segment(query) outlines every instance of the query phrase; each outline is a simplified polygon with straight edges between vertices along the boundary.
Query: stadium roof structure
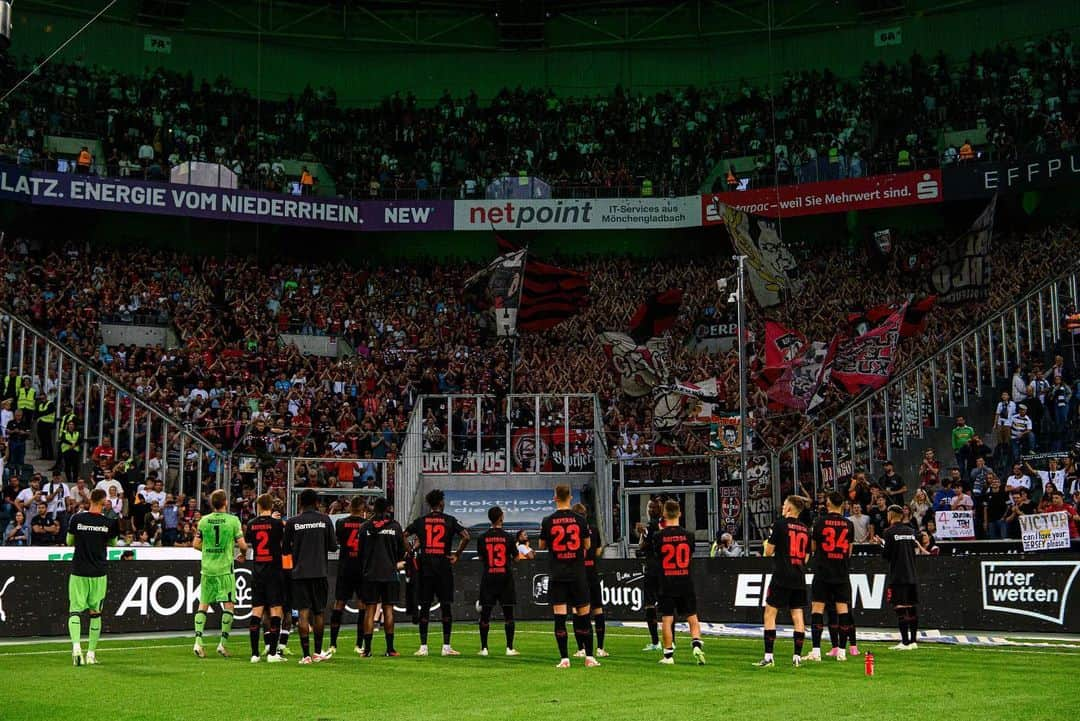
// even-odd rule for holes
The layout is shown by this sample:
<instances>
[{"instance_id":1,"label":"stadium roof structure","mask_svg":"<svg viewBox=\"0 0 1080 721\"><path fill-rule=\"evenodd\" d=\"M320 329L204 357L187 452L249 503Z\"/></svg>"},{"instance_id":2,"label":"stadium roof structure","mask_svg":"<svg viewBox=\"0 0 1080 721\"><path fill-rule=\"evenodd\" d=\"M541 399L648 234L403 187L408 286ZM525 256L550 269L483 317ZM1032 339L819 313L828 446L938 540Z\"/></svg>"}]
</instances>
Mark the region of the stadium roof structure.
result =
<instances>
[{"instance_id":1,"label":"stadium roof structure","mask_svg":"<svg viewBox=\"0 0 1080 721\"><path fill-rule=\"evenodd\" d=\"M726 37L813 32L950 12L963 8L1005 4L1010 0L796 0L413 0L163 0L119 0L102 19L113 22L129 22L140 26L226 37L260 37L266 40L303 40L346 44L353 48L365 46L406 46L469 50L516 49L561 49L717 42ZM67 0L20 0L17 9L91 18L107 1L72 3Z\"/></svg>"}]
</instances>

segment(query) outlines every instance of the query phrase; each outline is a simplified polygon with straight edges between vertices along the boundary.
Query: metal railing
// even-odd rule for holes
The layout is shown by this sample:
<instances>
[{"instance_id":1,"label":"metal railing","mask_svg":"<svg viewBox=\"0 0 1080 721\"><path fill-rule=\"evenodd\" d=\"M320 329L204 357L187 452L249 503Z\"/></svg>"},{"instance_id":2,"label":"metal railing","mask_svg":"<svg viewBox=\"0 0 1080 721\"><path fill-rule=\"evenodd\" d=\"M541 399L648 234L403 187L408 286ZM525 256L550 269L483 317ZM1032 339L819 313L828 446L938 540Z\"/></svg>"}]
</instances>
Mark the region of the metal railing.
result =
<instances>
[{"instance_id":1,"label":"metal railing","mask_svg":"<svg viewBox=\"0 0 1080 721\"><path fill-rule=\"evenodd\" d=\"M881 388L865 392L848 402L842 409L794 439L773 454L772 465L774 502L778 504L784 494L812 483L814 491L833 487L839 479L861 469L870 474L895 450L906 450L911 440L924 439L927 428L936 428L942 417L951 418L987 391L994 393L999 382L1010 378L1010 367L1022 364L1026 356L1062 349L1062 323L1066 309L1075 309L1080 299L1078 288L1079 262L1060 275L1041 284L1004 309L946 343L940 350L899 373Z\"/></svg>"},{"instance_id":2,"label":"metal railing","mask_svg":"<svg viewBox=\"0 0 1080 721\"><path fill-rule=\"evenodd\" d=\"M326 457L294 457L287 458L286 484L287 490L287 514L292 515L298 512L298 496L305 488L312 488L322 497L337 497L343 501L358 495L372 497L386 497L393 483L393 463L384 459L345 457L340 456Z\"/></svg>"},{"instance_id":3,"label":"metal railing","mask_svg":"<svg viewBox=\"0 0 1080 721\"><path fill-rule=\"evenodd\" d=\"M223 457L220 450L200 433L139 396L61 344L47 336L27 321L5 309L0 309L0 341L4 346L5 371L16 370L20 377L29 377L38 394L53 397L57 421L53 440L59 439L60 423L66 403L82 410L79 431L81 435L81 461L84 465L89 457L90 443L109 437L117 453L125 449L133 460L141 451L144 460L150 459L153 446L160 448L161 470L167 487L191 494L192 489L201 506L204 474L214 474L216 489L222 486ZM197 453L193 469L189 454L194 449ZM194 489L186 488L189 481L194 482Z\"/></svg>"}]
</instances>

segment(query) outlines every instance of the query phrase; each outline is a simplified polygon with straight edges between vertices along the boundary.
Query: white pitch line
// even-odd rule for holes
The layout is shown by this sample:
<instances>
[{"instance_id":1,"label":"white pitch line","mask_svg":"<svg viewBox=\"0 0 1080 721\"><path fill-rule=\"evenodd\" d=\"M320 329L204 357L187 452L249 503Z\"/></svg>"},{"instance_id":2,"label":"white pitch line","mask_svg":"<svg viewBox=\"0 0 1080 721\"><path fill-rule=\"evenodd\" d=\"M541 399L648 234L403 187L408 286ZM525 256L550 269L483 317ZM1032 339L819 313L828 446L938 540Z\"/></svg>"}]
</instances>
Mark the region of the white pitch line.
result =
<instances>
[{"instance_id":1,"label":"white pitch line","mask_svg":"<svg viewBox=\"0 0 1080 721\"><path fill-rule=\"evenodd\" d=\"M987 652L1038 655L1080 656L1080 652L1059 651L1052 648L1037 649L997 648L971 645L933 644L924 647L928 649L961 649L983 652ZM133 651L189 647L189 641L181 644L157 644L133 646L102 647L98 649L104 654L115 651ZM0 657L17 656L31 656L69 654L70 650L67 648L54 650L22 651L0 652ZM605 635L610 638L642 638L644 634L609 633ZM520 629L517 634L542 635L550 635L551 631ZM752 639L733 637L709 637L713 641L752 641ZM29 643L51 644L70 643L67 638ZM477 630L461 630L460 635L479 635Z\"/></svg>"}]
</instances>

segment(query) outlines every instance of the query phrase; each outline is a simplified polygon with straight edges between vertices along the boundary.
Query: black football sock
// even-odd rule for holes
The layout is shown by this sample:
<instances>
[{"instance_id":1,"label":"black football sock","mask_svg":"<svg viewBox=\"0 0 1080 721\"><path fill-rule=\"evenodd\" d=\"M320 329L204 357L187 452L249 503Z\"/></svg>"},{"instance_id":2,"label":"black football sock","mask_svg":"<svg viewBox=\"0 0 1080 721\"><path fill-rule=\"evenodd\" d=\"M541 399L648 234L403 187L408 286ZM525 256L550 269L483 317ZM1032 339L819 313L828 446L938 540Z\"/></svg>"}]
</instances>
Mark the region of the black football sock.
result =
<instances>
[{"instance_id":1,"label":"black football sock","mask_svg":"<svg viewBox=\"0 0 1080 721\"><path fill-rule=\"evenodd\" d=\"M896 614L901 643L905 645L909 644L908 637L909 626L907 618L907 609L901 609L899 608L894 610Z\"/></svg>"},{"instance_id":2,"label":"black football sock","mask_svg":"<svg viewBox=\"0 0 1080 721\"><path fill-rule=\"evenodd\" d=\"M596 641L596 649L603 649L604 645L606 630L606 623L604 614L602 613L594 616L593 621L595 625Z\"/></svg>"},{"instance_id":3,"label":"black football sock","mask_svg":"<svg viewBox=\"0 0 1080 721\"><path fill-rule=\"evenodd\" d=\"M422 607L419 619L419 630L420 642L422 646L426 646L428 642L429 616L430 612L430 608L424 609Z\"/></svg>"},{"instance_id":4,"label":"black football sock","mask_svg":"<svg viewBox=\"0 0 1080 721\"><path fill-rule=\"evenodd\" d=\"M659 645L659 633L656 609L652 607L646 609L646 620L650 635L652 645Z\"/></svg>"},{"instance_id":5,"label":"black football sock","mask_svg":"<svg viewBox=\"0 0 1080 721\"><path fill-rule=\"evenodd\" d=\"M278 639L278 645L280 649L286 647L290 636L290 629L281 628ZM279 625L280 628L280 622Z\"/></svg>"},{"instance_id":6,"label":"black football sock","mask_svg":"<svg viewBox=\"0 0 1080 721\"><path fill-rule=\"evenodd\" d=\"M384 633L387 647L387 652L390 653L396 651L394 644L394 632L389 632L384 629Z\"/></svg>"},{"instance_id":7,"label":"black football sock","mask_svg":"<svg viewBox=\"0 0 1080 721\"><path fill-rule=\"evenodd\" d=\"M852 616L850 612L840 613L839 622L839 638L840 648L847 648L848 645L854 645L853 636Z\"/></svg>"},{"instance_id":8,"label":"black football sock","mask_svg":"<svg viewBox=\"0 0 1080 721\"><path fill-rule=\"evenodd\" d=\"M765 654L770 657L773 654L776 637L776 629L764 629L764 644Z\"/></svg>"},{"instance_id":9,"label":"black football sock","mask_svg":"<svg viewBox=\"0 0 1080 721\"><path fill-rule=\"evenodd\" d=\"M306 658L310 656L309 634L300 631L300 641L302 652L302 656Z\"/></svg>"},{"instance_id":10,"label":"black football sock","mask_svg":"<svg viewBox=\"0 0 1080 721\"><path fill-rule=\"evenodd\" d=\"M811 618L811 626L812 648L816 650L820 650L824 623L824 616L820 613L812 613ZM834 636L832 640L834 648L836 645L836 638ZM830 635L832 635L833 628L830 624Z\"/></svg>"},{"instance_id":11,"label":"black football sock","mask_svg":"<svg viewBox=\"0 0 1080 721\"><path fill-rule=\"evenodd\" d=\"M664 658L674 658L674 642L671 647L667 647L663 649L663 654Z\"/></svg>"},{"instance_id":12,"label":"black football sock","mask_svg":"<svg viewBox=\"0 0 1080 721\"><path fill-rule=\"evenodd\" d=\"M361 648L365 654L370 654L372 649L373 633L370 634L366 633L362 635L362 643Z\"/></svg>"},{"instance_id":13,"label":"black football sock","mask_svg":"<svg viewBox=\"0 0 1080 721\"><path fill-rule=\"evenodd\" d=\"M330 632L330 646L336 648L342 620L343 613L343 609L333 609L331 613Z\"/></svg>"},{"instance_id":14,"label":"black football sock","mask_svg":"<svg viewBox=\"0 0 1080 721\"><path fill-rule=\"evenodd\" d=\"M481 649L487 649L490 625L491 612L492 607L484 605L481 610L481 614L479 622L479 632L481 644Z\"/></svg>"},{"instance_id":15,"label":"black football sock","mask_svg":"<svg viewBox=\"0 0 1080 721\"><path fill-rule=\"evenodd\" d=\"M795 631L793 635L794 641L794 654L801 657L803 649L805 637L805 632Z\"/></svg>"},{"instance_id":16,"label":"black football sock","mask_svg":"<svg viewBox=\"0 0 1080 721\"><path fill-rule=\"evenodd\" d=\"M829 633L830 644L834 648L838 647L839 640L838 636L839 632L839 624L837 611L834 605L827 605L826 608L824 622L828 629Z\"/></svg>"},{"instance_id":17,"label":"black football sock","mask_svg":"<svg viewBox=\"0 0 1080 721\"><path fill-rule=\"evenodd\" d=\"M259 656L259 646L260 624L260 620L253 616L249 621L249 638L253 658Z\"/></svg>"},{"instance_id":18,"label":"black football sock","mask_svg":"<svg viewBox=\"0 0 1080 721\"><path fill-rule=\"evenodd\" d=\"M453 623L451 618L445 615L442 619L442 627L443 645L449 646L451 642L452 627Z\"/></svg>"},{"instance_id":19,"label":"black football sock","mask_svg":"<svg viewBox=\"0 0 1080 721\"><path fill-rule=\"evenodd\" d=\"M909 635L910 643L917 643L918 625L918 620L917 607L911 607L908 611L907 618L909 629Z\"/></svg>"},{"instance_id":20,"label":"black football sock","mask_svg":"<svg viewBox=\"0 0 1080 721\"><path fill-rule=\"evenodd\" d=\"M593 645L594 641L592 629L588 614L575 614L573 621L575 636L581 646L585 651L587 657L593 657Z\"/></svg>"},{"instance_id":21,"label":"black football sock","mask_svg":"<svg viewBox=\"0 0 1080 721\"><path fill-rule=\"evenodd\" d=\"M313 624L314 628L314 650L317 655L322 653L324 636L323 616L321 615L316 616Z\"/></svg>"},{"instance_id":22,"label":"black football sock","mask_svg":"<svg viewBox=\"0 0 1080 721\"><path fill-rule=\"evenodd\" d=\"M847 642L849 646L857 646L857 630L853 622L853 616L849 611L848 616L849 622L848 620L849 629L847 633Z\"/></svg>"},{"instance_id":23,"label":"black football sock","mask_svg":"<svg viewBox=\"0 0 1080 721\"><path fill-rule=\"evenodd\" d=\"M362 648L362 644L365 633L364 628L365 610L360 610L357 617L356 626L356 648Z\"/></svg>"},{"instance_id":24,"label":"black football sock","mask_svg":"<svg viewBox=\"0 0 1080 721\"><path fill-rule=\"evenodd\" d=\"M265 640L268 648L268 656L276 655L278 651L278 646L281 633L281 619L277 617L271 617L270 622L270 632Z\"/></svg>"},{"instance_id":25,"label":"black football sock","mask_svg":"<svg viewBox=\"0 0 1080 721\"><path fill-rule=\"evenodd\" d=\"M695 648L703 648L703 646L702 642L700 638L693 638L692 641L692 647Z\"/></svg>"},{"instance_id":26,"label":"black football sock","mask_svg":"<svg viewBox=\"0 0 1080 721\"><path fill-rule=\"evenodd\" d=\"M512 605L503 606L503 611L505 623L506 646L508 650L513 648L515 631L516 627L514 619L514 609Z\"/></svg>"},{"instance_id":27,"label":"black football sock","mask_svg":"<svg viewBox=\"0 0 1080 721\"><path fill-rule=\"evenodd\" d=\"M555 614L554 619L554 631L560 655L560 659L568 659L568 642L566 624L567 614Z\"/></svg>"}]
</instances>

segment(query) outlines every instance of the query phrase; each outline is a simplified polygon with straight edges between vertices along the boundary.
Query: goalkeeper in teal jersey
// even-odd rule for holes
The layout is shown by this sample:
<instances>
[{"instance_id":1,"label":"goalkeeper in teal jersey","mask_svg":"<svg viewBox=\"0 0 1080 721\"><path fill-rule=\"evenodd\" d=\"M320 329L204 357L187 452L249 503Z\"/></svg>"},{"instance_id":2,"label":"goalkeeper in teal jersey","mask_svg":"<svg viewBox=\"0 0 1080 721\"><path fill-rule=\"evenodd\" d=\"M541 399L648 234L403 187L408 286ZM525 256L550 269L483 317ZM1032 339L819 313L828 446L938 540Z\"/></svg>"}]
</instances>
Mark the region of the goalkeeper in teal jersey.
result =
<instances>
[{"instance_id":1,"label":"goalkeeper in teal jersey","mask_svg":"<svg viewBox=\"0 0 1080 721\"><path fill-rule=\"evenodd\" d=\"M201 566L200 601L198 611L195 615L195 635L194 654L200 658L206 658L202 643L208 609L212 603L222 603L221 636L216 652L223 657L229 657L226 643L230 635L236 598L233 565L234 559L242 563L248 550L239 518L225 511L228 497L225 491L218 489L211 494L210 501L213 512L200 520L193 546L202 553ZM241 551L238 556L233 549L238 546Z\"/></svg>"}]
</instances>

